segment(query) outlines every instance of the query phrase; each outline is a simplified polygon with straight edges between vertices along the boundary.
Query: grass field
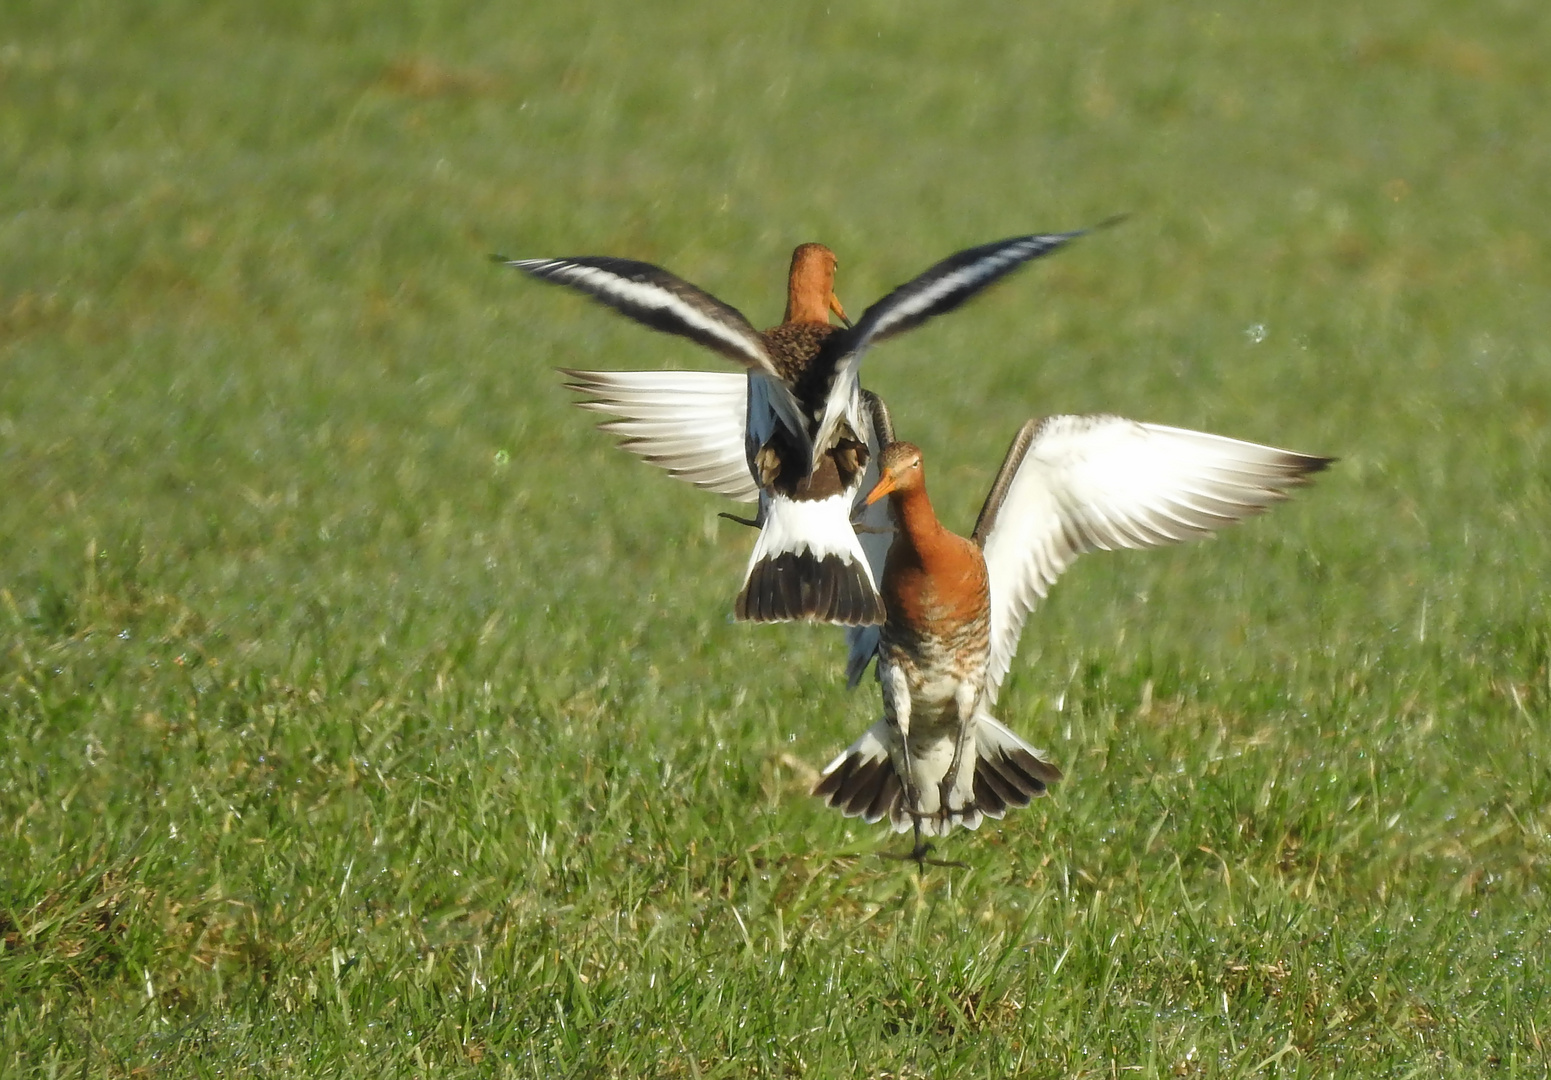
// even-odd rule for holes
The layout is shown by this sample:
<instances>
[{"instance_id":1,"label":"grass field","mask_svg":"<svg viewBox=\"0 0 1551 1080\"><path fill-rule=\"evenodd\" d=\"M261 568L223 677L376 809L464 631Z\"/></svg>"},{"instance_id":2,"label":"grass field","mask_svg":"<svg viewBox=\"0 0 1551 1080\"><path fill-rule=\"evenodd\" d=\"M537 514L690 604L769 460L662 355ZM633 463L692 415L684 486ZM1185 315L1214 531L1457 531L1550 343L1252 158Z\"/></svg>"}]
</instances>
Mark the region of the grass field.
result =
<instances>
[{"instance_id":1,"label":"grass field","mask_svg":"<svg viewBox=\"0 0 1551 1080\"><path fill-rule=\"evenodd\" d=\"M1192 0L925 5L90 3L7 0L0 46L0 1076L1545 1077L1551 1070L1551 624L1544 595L1551 561L1550 7L1522 0L1217 7ZM717 367L717 360L487 263L486 255L617 254L663 262L769 325L793 245L819 239L840 253L840 296L854 311L950 250L1017 232L1077 227L1126 210L1133 218L1033 267L969 308L871 354L863 375L931 458L938 511L966 530L1014 429L1033 414L1103 410L1341 457L1291 504L1211 543L1079 562L1031 621L999 712L1067 772L1054 796L942 849L971 869L913 868L878 857L902 845L807 798L813 773L878 714L876 686L845 693L837 631L736 625L728 617L751 537L714 514L729 507L618 453L569 402L552 367Z\"/></svg>"}]
</instances>

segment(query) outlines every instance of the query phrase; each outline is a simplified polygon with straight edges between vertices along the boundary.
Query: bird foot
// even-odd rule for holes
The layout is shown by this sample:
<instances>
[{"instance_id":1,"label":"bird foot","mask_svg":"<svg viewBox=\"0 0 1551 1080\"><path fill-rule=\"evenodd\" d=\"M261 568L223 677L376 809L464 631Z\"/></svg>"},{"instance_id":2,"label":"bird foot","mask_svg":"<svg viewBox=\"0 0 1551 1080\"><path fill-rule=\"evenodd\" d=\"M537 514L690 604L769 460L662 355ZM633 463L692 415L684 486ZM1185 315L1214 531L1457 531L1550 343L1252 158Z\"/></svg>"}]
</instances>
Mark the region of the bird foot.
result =
<instances>
[{"instance_id":1,"label":"bird foot","mask_svg":"<svg viewBox=\"0 0 1551 1080\"><path fill-rule=\"evenodd\" d=\"M924 842L918 838L911 851L905 852L885 852L879 853L885 858L897 861L909 861L914 862L920 867L928 863L936 864L938 860L930 860L925 857L934 850L934 845Z\"/></svg>"},{"instance_id":2,"label":"bird foot","mask_svg":"<svg viewBox=\"0 0 1551 1080\"><path fill-rule=\"evenodd\" d=\"M926 857L936 848L931 843L918 843L910 852L880 852L881 857L900 862L910 861L916 863L918 870L924 870L925 866L933 866L969 870L969 864L960 861Z\"/></svg>"},{"instance_id":3,"label":"bird foot","mask_svg":"<svg viewBox=\"0 0 1551 1080\"><path fill-rule=\"evenodd\" d=\"M762 524L759 520L746 518L727 512L720 512L718 516L742 525L754 528L762 528Z\"/></svg>"},{"instance_id":4,"label":"bird foot","mask_svg":"<svg viewBox=\"0 0 1551 1080\"><path fill-rule=\"evenodd\" d=\"M880 854L886 858L898 861L911 861L916 863L919 871L924 871L924 867L928 865L950 868L969 869L968 864L954 860L934 859L926 857L935 849L933 844L926 842L923 838L920 826L921 815L912 814L915 837L915 841L912 850L908 852L896 853L885 852Z\"/></svg>"}]
</instances>

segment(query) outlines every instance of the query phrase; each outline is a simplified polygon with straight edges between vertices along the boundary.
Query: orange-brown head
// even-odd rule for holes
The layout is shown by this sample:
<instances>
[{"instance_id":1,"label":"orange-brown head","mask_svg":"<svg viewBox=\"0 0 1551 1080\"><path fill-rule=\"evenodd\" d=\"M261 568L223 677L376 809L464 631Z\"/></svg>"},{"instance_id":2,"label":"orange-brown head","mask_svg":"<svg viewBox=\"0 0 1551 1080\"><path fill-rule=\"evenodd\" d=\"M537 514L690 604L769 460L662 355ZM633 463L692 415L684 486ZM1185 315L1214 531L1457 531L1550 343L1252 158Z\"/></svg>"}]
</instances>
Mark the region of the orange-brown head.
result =
<instances>
[{"instance_id":1,"label":"orange-brown head","mask_svg":"<svg viewBox=\"0 0 1551 1080\"><path fill-rule=\"evenodd\" d=\"M905 495L918 491L924 491L925 485L921 450L914 445L906 442L894 442L882 450L878 457L880 478L866 497L866 503L870 505L887 494Z\"/></svg>"},{"instance_id":2,"label":"orange-brown head","mask_svg":"<svg viewBox=\"0 0 1551 1080\"><path fill-rule=\"evenodd\" d=\"M807 322L828 323L828 315L831 310L850 326L849 322L839 301L834 292L834 280L838 262L834 253L822 244L805 242L794 250L789 275L788 301L784 318L784 323Z\"/></svg>"}]
</instances>

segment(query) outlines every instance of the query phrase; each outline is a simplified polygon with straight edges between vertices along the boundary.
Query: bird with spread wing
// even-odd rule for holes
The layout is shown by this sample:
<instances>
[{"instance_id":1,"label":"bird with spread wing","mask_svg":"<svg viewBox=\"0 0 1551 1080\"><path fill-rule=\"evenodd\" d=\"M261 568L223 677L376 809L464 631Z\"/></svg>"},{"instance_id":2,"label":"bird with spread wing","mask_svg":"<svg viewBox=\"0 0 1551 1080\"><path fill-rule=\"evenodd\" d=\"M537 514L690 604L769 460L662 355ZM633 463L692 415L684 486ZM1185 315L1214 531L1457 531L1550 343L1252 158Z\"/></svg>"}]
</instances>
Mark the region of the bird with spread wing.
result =
<instances>
[{"instance_id":1,"label":"bird with spread wing","mask_svg":"<svg viewBox=\"0 0 1551 1080\"><path fill-rule=\"evenodd\" d=\"M857 369L868 348L947 312L1032 259L1056 250L1087 230L1015 237L975 247L946 258L870 306L854 325L835 326L829 314L846 317L833 289L837 262L833 252L819 244L801 244L792 255L785 316L778 326L760 332L737 310L658 266L614 257L499 260L540 280L569 286L653 329L683 336L745 367L745 376L700 372L566 372L595 408L617 418L604 426L626 437L625 447L699 486L759 503L753 523L760 529L735 606L736 618L753 621L815 620L856 628L880 625L886 617L873 568L852 517L878 447L880 403L861 389Z\"/></svg>"},{"instance_id":2,"label":"bird with spread wing","mask_svg":"<svg viewBox=\"0 0 1551 1080\"><path fill-rule=\"evenodd\" d=\"M825 768L812 792L837 809L871 823L887 818L895 831L915 830L914 859L925 857L924 836L944 836L956 826L977 829L983 817L1001 818L1009 807L1024 807L1062 776L1038 751L997 720L991 713L1030 611L1078 555L1097 549L1149 548L1204 536L1268 508L1333 460L1212 435L1107 416L1055 416L1025 424L1012 443L969 539L956 535L939 523L926 492L922 453L910 443L895 442L880 454L878 482L865 497L869 505L887 497L896 530L882 573L881 591L887 612L876 651L885 715Z\"/></svg>"}]
</instances>

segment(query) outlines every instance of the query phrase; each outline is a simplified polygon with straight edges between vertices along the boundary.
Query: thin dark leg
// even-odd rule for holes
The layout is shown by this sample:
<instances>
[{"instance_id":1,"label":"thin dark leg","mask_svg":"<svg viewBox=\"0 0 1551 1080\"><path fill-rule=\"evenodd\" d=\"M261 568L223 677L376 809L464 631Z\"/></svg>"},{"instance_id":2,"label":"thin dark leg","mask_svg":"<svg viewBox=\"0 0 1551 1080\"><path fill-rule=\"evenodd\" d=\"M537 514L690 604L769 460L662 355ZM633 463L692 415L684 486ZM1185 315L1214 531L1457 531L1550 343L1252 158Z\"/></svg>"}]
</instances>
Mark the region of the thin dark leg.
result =
<instances>
[{"instance_id":1,"label":"thin dark leg","mask_svg":"<svg viewBox=\"0 0 1551 1080\"><path fill-rule=\"evenodd\" d=\"M913 816L914 840L914 846L909 856L912 860L916 862L919 870L924 872L925 858L933 850L933 846L923 840L919 816Z\"/></svg>"},{"instance_id":2,"label":"thin dark leg","mask_svg":"<svg viewBox=\"0 0 1551 1080\"><path fill-rule=\"evenodd\" d=\"M959 694L959 724L955 739L955 747L950 766L940 785L940 807L945 821L950 820L953 810L949 803L949 795L955 784L972 731L980 694L976 693L966 701L964 695ZM968 810L973 802L967 804L959 810Z\"/></svg>"}]
</instances>

